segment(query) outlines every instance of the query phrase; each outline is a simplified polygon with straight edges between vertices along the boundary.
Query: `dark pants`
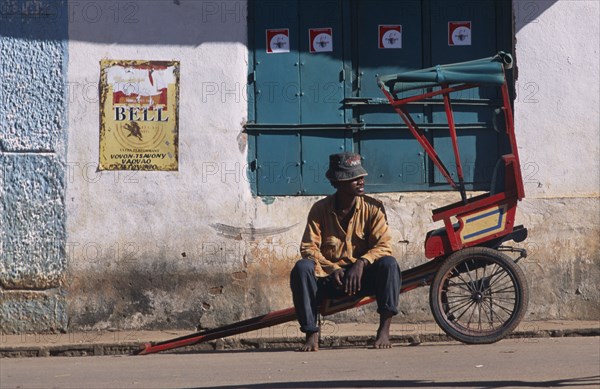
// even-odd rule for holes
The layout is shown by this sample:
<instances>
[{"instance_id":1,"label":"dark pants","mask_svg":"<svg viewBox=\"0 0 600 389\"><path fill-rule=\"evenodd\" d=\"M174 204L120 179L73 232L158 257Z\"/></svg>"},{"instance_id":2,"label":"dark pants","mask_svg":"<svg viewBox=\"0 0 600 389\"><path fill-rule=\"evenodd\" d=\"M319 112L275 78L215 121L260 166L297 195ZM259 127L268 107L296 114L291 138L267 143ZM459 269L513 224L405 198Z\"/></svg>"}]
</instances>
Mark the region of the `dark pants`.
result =
<instances>
[{"instance_id":1,"label":"dark pants","mask_svg":"<svg viewBox=\"0 0 600 389\"><path fill-rule=\"evenodd\" d=\"M314 261L307 259L301 259L295 265L291 273L290 281L294 304L300 326L301 332L312 333L320 331L317 325L317 313L319 305L324 299L340 298L346 295L343 289L337 288L333 276L323 277L316 277ZM361 281L360 296L370 296L375 295L378 307L377 313L396 315L398 311L397 307L399 298L401 282L401 273L396 259L391 256L386 256L379 259L372 264L365 266Z\"/></svg>"}]
</instances>

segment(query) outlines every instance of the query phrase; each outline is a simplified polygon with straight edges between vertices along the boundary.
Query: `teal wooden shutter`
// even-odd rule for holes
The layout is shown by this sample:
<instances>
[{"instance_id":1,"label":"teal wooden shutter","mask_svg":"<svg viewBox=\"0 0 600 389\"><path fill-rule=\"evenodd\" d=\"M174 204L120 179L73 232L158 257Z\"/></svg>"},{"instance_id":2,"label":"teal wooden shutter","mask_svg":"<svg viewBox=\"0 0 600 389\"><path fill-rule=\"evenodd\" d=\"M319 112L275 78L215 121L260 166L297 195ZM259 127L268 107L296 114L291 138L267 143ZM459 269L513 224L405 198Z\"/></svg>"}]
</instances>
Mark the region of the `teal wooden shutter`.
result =
<instances>
[{"instance_id":1,"label":"teal wooden shutter","mask_svg":"<svg viewBox=\"0 0 600 389\"><path fill-rule=\"evenodd\" d=\"M364 159L364 165L369 174L366 184L368 192L378 192L424 189L426 184L425 157L418 143L412 136L410 132L401 122L398 114L389 107L375 81L378 76L406 70L423 68L423 50L421 2L417 0L397 2L361 0L357 3L356 14L356 29L354 46L357 58L356 66L358 82L356 86L358 103L355 108L356 117L363 126L359 131L358 138L360 152ZM401 48L380 48L379 41L380 26L397 26L401 26ZM424 119L423 106L413 105L408 109L421 124Z\"/></svg>"},{"instance_id":2,"label":"teal wooden shutter","mask_svg":"<svg viewBox=\"0 0 600 389\"><path fill-rule=\"evenodd\" d=\"M466 1L457 3L440 0L431 0L431 11L430 15L431 25L431 65L460 62L492 55L501 49L497 45L498 38L496 34L497 29L496 2L491 0ZM451 94L465 181L470 184L470 188L484 188L473 184L489 182L499 155L499 134L494 131L492 121L499 96L495 88L475 88ZM446 123L446 114L442 104L431 106L429 116L432 126L432 143L449 170L453 178L457 177L451 142L446 129L436 129L436 125ZM449 40L449 26L450 22L469 22L471 26L470 45L450 45ZM434 184L446 184L446 181L438 170L434 169Z\"/></svg>"},{"instance_id":3,"label":"teal wooden shutter","mask_svg":"<svg viewBox=\"0 0 600 389\"><path fill-rule=\"evenodd\" d=\"M261 195L329 194L334 190L324 176L330 154L343 151L359 151L368 170L367 191L374 192L429 190L446 190L450 188L397 115L386 102L376 83L377 75L491 56L499 50L512 51L511 2L500 0L455 1L429 0L386 1L380 0L291 0L273 1L249 0L250 55L248 135L250 176L254 192ZM452 94L452 98L467 189L487 189L496 161L505 148L505 137L493 130L494 110L499 105L497 92L493 89L481 88ZM457 175L443 107L440 100L408 106L409 111L426 132L452 174ZM402 48L379 49L379 26L402 26ZM288 29L289 52L268 54L266 33L270 29ZM331 29L331 51L312 53L309 29ZM449 45L449 22L470 22L470 44ZM410 90L405 96L418 93Z\"/></svg>"}]
</instances>

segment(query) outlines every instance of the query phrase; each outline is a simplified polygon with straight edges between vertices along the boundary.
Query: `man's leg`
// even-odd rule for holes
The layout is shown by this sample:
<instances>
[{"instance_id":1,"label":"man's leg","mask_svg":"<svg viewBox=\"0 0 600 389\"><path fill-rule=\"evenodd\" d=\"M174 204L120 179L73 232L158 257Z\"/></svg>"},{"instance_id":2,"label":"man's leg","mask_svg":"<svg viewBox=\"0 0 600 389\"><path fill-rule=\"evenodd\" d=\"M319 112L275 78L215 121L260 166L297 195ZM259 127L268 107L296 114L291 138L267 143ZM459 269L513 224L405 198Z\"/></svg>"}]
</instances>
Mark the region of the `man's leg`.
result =
<instances>
[{"instance_id":1,"label":"man's leg","mask_svg":"<svg viewBox=\"0 0 600 389\"><path fill-rule=\"evenodd\" d=\"M381 258L371 265L366 268L365 280L368 293L374 293L376 297L378 307L377 311L380 315L380 321L374 346L376 348L390 348L391 344L389 338L390 327L392 319L398 312L397 308L398 304L401 284L401 272L395 257L387 256Z\"/></svg>"},{"instance_id":2,"label":"man's leg","mask_svg":"<svg viewBox=\"0 0 600 389\"><path fill-rule=\"evenodd\" d=\"M391 348L392 346L389 337L390 330L392 318L393 318L393 314L387 312L380 314L380 323L377 331L376 336L375 342L373 346L375 348Z\"/></svg>"},{"instance_id":3,"label":"man's leg","mask_svg":"<svg viewBox=\"0 0 600 389\"><path fill-rule=\"evenodd\" d=\"M317 284L317 280L314 273L314 262L307 259L301 259L295 265L291 273L290 280L294 305L300 326L301 331L306 334L306 341L299 351L318 351L319 329L317 325L317 310L318 306L317 295L318 289Z\"/></svg>"}]
</instances>

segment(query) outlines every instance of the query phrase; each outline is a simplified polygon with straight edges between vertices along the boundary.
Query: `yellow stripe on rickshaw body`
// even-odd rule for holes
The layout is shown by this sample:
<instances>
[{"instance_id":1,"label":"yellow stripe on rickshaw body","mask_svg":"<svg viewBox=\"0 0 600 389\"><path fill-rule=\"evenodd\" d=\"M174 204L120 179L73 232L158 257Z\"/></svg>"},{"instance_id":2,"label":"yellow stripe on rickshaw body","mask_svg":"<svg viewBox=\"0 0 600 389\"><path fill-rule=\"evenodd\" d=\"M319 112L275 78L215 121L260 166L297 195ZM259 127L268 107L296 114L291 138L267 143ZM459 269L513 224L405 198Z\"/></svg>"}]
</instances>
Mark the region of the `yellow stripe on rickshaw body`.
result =
<instances>
[{"instance_id":1,"label":"yellow stripe on rickshaw body","mask_svg":"<svg viewBox=\"0 0 600 389\"><path fill-rule=\"evenodd\" d=\"M505 203L504 205L496 205L485 209L476 213L463 217L458 218L463 221L464 225L460 233L460 237L463 243L469 243L495 234L504 230L506 226L506 211L507 207Z\"/></svg>"}]
</instances>

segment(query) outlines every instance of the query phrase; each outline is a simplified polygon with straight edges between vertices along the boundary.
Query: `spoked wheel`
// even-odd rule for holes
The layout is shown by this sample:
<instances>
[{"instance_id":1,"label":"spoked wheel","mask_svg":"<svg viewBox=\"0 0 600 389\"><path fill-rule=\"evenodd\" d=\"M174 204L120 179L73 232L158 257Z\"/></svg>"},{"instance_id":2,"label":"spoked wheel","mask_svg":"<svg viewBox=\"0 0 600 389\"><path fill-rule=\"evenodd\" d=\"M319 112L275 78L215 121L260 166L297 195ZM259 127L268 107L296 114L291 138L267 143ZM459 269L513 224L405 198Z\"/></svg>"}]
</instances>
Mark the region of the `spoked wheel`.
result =
<instances>
[{"instance_id":1,"label":"spoked wheel","mask_svg":"<svg viewBox=\"0 0 600 389\"><path fill-rule=\"evenodd\" d=\"M436 274L430 290L430 306L436 322L452 338L470 344L493 343L503 338L517 326L526 312L528 300L528 286L523 272L512 259L499 251L483 247L473 247L456 252L446 259Z\"/></svg>"}]
</instances>

